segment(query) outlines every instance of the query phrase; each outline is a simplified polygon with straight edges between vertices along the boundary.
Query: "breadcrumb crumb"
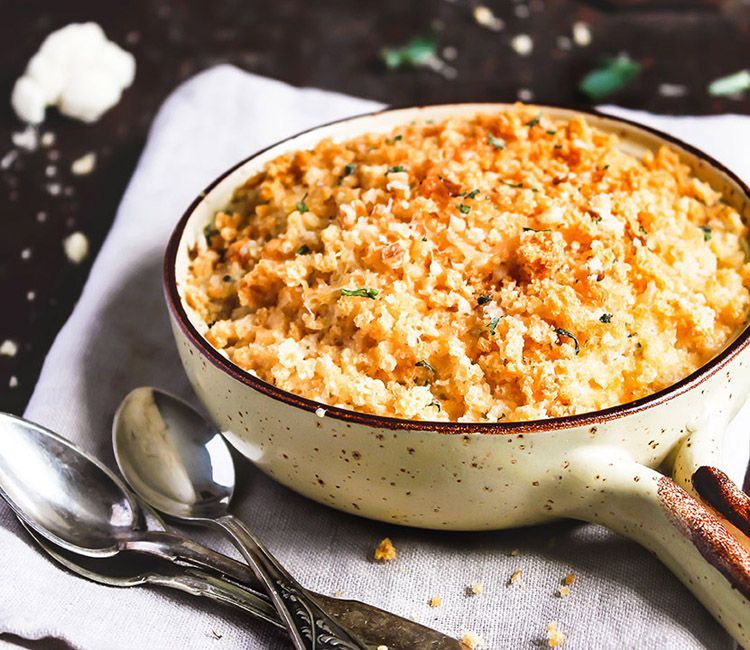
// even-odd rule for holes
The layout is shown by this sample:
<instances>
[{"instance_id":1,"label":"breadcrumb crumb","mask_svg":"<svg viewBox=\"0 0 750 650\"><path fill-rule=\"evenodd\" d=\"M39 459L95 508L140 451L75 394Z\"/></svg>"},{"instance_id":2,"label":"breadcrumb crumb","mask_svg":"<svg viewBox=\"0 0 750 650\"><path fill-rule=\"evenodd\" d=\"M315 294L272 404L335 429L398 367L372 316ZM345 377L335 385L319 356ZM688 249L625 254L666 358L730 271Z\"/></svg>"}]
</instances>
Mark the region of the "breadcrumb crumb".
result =
<instances>
[{"instance_id":1,"label":"breadcrumb crumb","mask_svg":"<svg viewBox=\"0 0 750 650\"><path fill-rule=\"evenodd\" d=\"M573 572L571 572L567 574L563 580L564 585L568 586L572 586L574 583L576 579L576 574Z\"/></svg>"},{"instance_id":2,"label":"breadcrumb crumb","mask_svg":"<svg viewBox=\"0 0 750 650\"><path fill-rule=\"evenodd\" d=\"M522 570L518 569L512 573L508 581L509 586L521 583L522 577Z\"/></svg>"},{"instance_id":3,"label":"breadcrumb crumb","mask_svg":"<svg viewBox=\"0 0 750 650\"><path fill-rule=\"evenodd\" d=\"M374 560L380 562L389 562L395 560L397 556L397 552L390 538L384 538L378 545L374 552Z\"/></svg>"},{"instance_id":4,"label":"breadcrumb crumb","mask_svg":"<svg viewBox=\"0 0 750 650\"><path fill-rule=\"evenodd\" d=\"M471 631L464 631L461 640L462 647L466 650L481 650L482 648L486 648L486 643L483 638Z\"/></svg>"},{"instance_id":5,"label":"breadcrumb crumb","mask_svg":"<svg viewBox=\"0 0 750 650\"><path fill-rule=\"evenodd\" d=\"M428 602L428 603L431 608L436 608L440 606L442 602L442 597L439 595L433 595Z\"/></svg>"},{"instance_id":6,"label":"breadcrumb crumb","mask_svg":"<svg viewBox=\"0 0 750 650\"><path fill-rule=\"evenodd\" d=\"M571 593L571 591L570 587L565 586L561 586L557 591L557 593L558 597L563 598L569 597Z\"/></svg>"},{"instance_id":7,"label":"breadcrumb crumb","mask_svg":"<svg viewBox=\"0 0 750 650\"><path fill-rule=\"evenodd\" d=\"M483 590L483 584L480 582L472 582L466 589L466 594L472 596L481 594Z\"/></svg>"},{"instance_id":8,"label":"breadcrumb crumb","mask_svg":"<svg viewBox=\"0 0 750 650\"><path fill-rule=\"evenodd\" d=\"M562 647L566 640L566 635L561 632L558 628L558 622L553 620L547 624L547 645L551 648L557 648Z\"/></svg>"},{"instance_id":9,"label":"breadcrumb crumb","mask_svg":"<svg viewBox=\"0 0 750 650\"><path fill-rule=\"evenodd\" d=\"M520 553L520 549L516 548L512 550L511 549L510 556L515 557L519 556L521 552Z\"/></svg>"}]
</instances>

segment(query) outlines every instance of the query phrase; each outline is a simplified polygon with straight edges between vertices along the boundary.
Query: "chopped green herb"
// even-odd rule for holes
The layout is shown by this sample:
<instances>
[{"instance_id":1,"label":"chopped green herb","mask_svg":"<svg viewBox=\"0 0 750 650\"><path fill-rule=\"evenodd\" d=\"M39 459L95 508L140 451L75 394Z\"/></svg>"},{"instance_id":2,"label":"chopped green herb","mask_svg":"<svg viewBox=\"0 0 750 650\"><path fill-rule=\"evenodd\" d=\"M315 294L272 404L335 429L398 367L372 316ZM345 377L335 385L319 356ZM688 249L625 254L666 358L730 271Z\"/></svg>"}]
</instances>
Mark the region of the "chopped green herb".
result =
<instances>
[{"instance_id":1,"label":"chopped green herb","mask_svg":"<svg viewBox=\"0 0 750 650\"><path fill-rule=\"evenodd\" d=\"M389 168L385 173L386 177L389 173L397 173L405 171L405 167L402 165L397 165Z\"/></svg>"},{"instance_id":2,"label":"chopped green herb","mask_svg":"<svg viewBox=\"0 0 750 650\"><path fill-rule=\"evenodd\" d=\"M505 185L514 188L520 188L524 187L522 182L517 183L510 181L504 180L500 181Z\"/></svg>"},{"instance_id":3,"label":"chopped green herb","mask_svg":"<svg viewBox=\"0 0 750 650\"><path fill-rule=\"evenodd\" d=\"M214 224L210 223L204 227L203 232L206 239L210 241L212 237L219 234L219 230L215 228Z\"/></svg>"},{"instance_id":4,"label":"chopped green herb","mask_svg":"<svg viewBox=\"0 0 750 650\"><path fill-rule=\"evenodd\" d=\"M494 336L496 332L497 327L501 319L500 317L496 317L491 319L488 326L490 334Z\"/></svg>"},{"instance_id":5,"label":"chopped green herb","mask_svg":"<svg viewBox=\"0 0 750 650\"><path fill-rule=\"evenodd\" d=\"M601 100L617 92L626 86L640 73L641 65L633 60L626 54L621 54L617 57L605 59L600 67L588 73L581 81L578 89L593 100Z\"/></svg>"},{"instance_id":6,"label":"chopped green herb","mask_svg":"<svg viewBox=\"0 0 750 650\"><path fill-rule=\"evenodd\" d=\"M609 169L610 168L610 164L606 164L601 167L602 171L605 171Z\"/></svg>"},{"instance_id":7,"label":"chopped green herb","mask_svg":"<svg viewBox=\"0 0 750 650\"><path fill-rule=\"evenodd\" d=\"M419 360L415 365L415 367L422 367L432 372L432 373L436 373L434 368L430 363L425 360Z\"/></svg>"},{"instance_id":8,"label":"chopped green herb","mask_svg":"<svg viewBox=\"0 0 750 650\"><path fill-rule=\"evenodd\" d=\"M462 214L467 214L469 213L471 209L468 205L462 203L458 203L460 204L457 204L457 207Z\"/></svg>"},{"instance_id":9,"label":"chopped green herb","mask_svg":"<svg viewBox=\"0 0 750 650\"><path fill-rule=\"evenodd\" d=\"M601 315L599 319L600 321L601 322L606 324L611 323L613 316L614 315L609 313L605 313Z\"/></svg>"},{"instance_id":10,"label":"chopped green herb","mask_svg":"<svg viewBox=\"0 0 750 650\"><path fill-rule=\"evenodd\" d=\"M428 65L432 61L436 60L438 48L436 35L432 34L427 36L416 37L399 47L386 47L381 50L380 56L386 67L391 70L399 69L404 66L411 66L416 67Z\"/></svg>"},{"instance_id":11,"label":"chopped green herb","mask_svg":"<svg viewBox=\"0 0 750 650\"><path fill-rule=\"evenodd\" d=\"M480 190L478 189L474 189L474 190L460 194L460 196L461 196L468 199L473 199L480 194Z\"/></svg>"},{"instance_id":12,"label":"chopped green herb","mask_svg":"<svg viewBox=\"0 0 750 650\"><path fill-rule=\"evenodd\" d=\"M592 214L591 217L593 222L596 223L600 223L603 221L603 217L600 217L602 216Z\"/></svg>"},{"instance_id":13,"label":"chopped green herb","mask_svg":"<svg viewBox=\"0 0 750 650\"><path fill-rule=\"evenodd\" d=\"M482 295L477 298L477 303L480 307L481 306L490 302L491 302L492 299L490 295Z\"/></svg>"},{"instance_id":14,"label":"chopped green herb","mask_svg":"<svg viewBox=\"0 0 750 650\"><path fill-rule=\"evenodd\" d=\"M393 140L394 143L397 142L401 141L403 139L403 135L399 134L394 137Z\"/></svg>"},{"instance_id":15,"label":"chopped green herb","mask_svg":"<svg viewBox=\"0 0 750 650\"><path fill-rule=\"evenodd\" d=\"M427 242L428 240L429 239L425 236L423 236L422 239L423 242Z\"/></svg>"},{"instance_id":16,"label":"chopped green herb","mask_svg":"<svg viewBox=\"0 0 750 650\"><path fill-rule=\"evenodd\" d=\"M350 163L344 166L343 176L347 176L352 174L356 169L358 164L354 163Z\"/></svg>"},{"instance_id":17,"label":"chopped green herb","mask_svg":"<svg viewBox=\"0 0 750 650\"><path fill-rule=\"evenodd\" d=\"M432 407L433 406L437 408L438 412L442 411L440 402L436 400L433 400L428 406L428 407Z\"/></svg>"},{"instance_id":18,"label":"chopped green herb","mask_svg":"<svg viewBox=\"0 0 750 650\"><path fill-rule=\"evenodd\" d=\"M497 150L501 150L505 148L506 144L505 140L499 137L496 137L489 133L487 135L487 141L491 146Z\"/></svg>"},{"instance_id":19,"label":"chopped green herb","mask_svg":"<svg viewBox=\"0 0 750 650\"><path fill-rule=\"evenodd\" d=\"M523 231L526 232L530 232L528 231L535 232L551 232L551 229L537 229L529 227L523 227Z\"/></svg>"},{"instance_id":20,"label":"chopped green herb","mask_svg":"<svg viewBox=\"0 0 750 650\"><path fill-rule=\"evenodd\" d=\"M539 115L530 120L530 121L526 122L526 126L531 128L538 125L540 121L541 117L541 113Z\"/></svg>"},{"instance_id":21,"label":"chopped green herb","mask_svg":"<svg viewBox=\"0 0 750 650\"><path fill-rule=\"evenodd\" d=\"M703 231L704 241L710 241L712 236L712 232L711 228L707 225L703 225L699 227Z\"/></svg>"},{"instance_id":22,"label":"chopped green herb","mask_svg":"<svg viewBox=\"0 0 750 650\"><path fill-rule=\"evenodd\" d=\"M229 275L224 275L223 277L223 281L226 282L228 282L232 280L231 276Z\"/></svg>"},{"instance_id":23,"label":"chopped green herb","mask_svg":"<svg viewBox=\"0 0 750 650\"><path fill-rule=\"evenodd\" d=\"M579 343L575 335L568 331L562 328L556 328L555 331L558 336L563 336L572 339L574 343L575 354L578 355L580 351Z\"/></svg>"},{"instance_id":24,"label":"chopped green herb","mask_svg":"<svg viewBox=\"0 0 750 650\"><path fill-rule=\"evenodd\" d=\"M640 233L644 235L648 235L648 231L641 225L639 225L638 229Z\"/></svg>"},{"instance_id":25,"label":"chopped green herb","mask_svg":"<svg viewBox=\"0 0 750 650\"><path fill-rule=\"evenodd\" d=\"M341 289L341 296L366 297L372 299L376 298L380 292L376 289L372 288L361 288L352 290L348 289Z\"/></svg>"},{"instance_id":26,"label":"chopped green herb","mask_svg":"<svg viewBox=\"0 0 750 650\"><path fill-rule=\"evenodd\" d=\"M305 213L309 211L309 208L304 200L308 197L306 192L305 194L301 200L296 204L296 210L301 213Z\"/></svg>"},{"instance_id":27,"label":"chopped green herb","mask_svg":"<svg viewBox=\"0 0 750 650\"><path fill-rule=\"evenodd\" d=\"M708 87L708 93L712 96L719 96L736 95L750 89L750 70L745 69L718 79L711 82Z\"/></svg>"},{"instance_id":28,"label":"chopped green herb","mask_svg":"<svg viewBox=\"0 0 750 650\"><path fill-rule=\"evenodd\" d=\"M559 150L563 148L562 145L558 144L555 144L553 147L553 149L555 149Z\"/></svg>"},{"instance_id":29,"label":"chopped green herb","mask_svg":"<svg viewBox=\"0 0 750 650\"><path fill-rule=\"evenodd\" d=\"M556 135L557 131L555 130L547 130L546 133L548 135L552 135L550 136Z\"/></svg>"},{"instance_id":30,"label":"chopped green herb","mask_svg":"<svg viewBox=\"0 0 750 650\"><path fill-rule=\"evenodd\" d=\"M307 245L303 245L297 249L296 253L299 255L305 255L310 254L311 250Z\"/></svg>"}]
</instances>

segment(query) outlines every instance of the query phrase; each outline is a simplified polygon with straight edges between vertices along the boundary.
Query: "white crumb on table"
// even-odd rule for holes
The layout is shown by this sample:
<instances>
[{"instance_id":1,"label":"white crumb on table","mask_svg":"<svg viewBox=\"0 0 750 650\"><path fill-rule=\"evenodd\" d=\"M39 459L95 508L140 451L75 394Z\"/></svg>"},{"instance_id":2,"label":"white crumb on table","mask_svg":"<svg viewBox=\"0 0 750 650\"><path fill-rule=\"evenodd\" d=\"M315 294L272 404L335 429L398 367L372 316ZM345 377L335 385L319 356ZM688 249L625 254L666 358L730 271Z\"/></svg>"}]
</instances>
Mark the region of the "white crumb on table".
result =
<instances>
[{"instance_id":1,"label":"white crumb on table","mask_svg":"<svg viewBox=\"0 0 750 650\"><path fill-rule=\"evenodd\" d=\"M476 23L481 26L493 31L501 31L504 27L505 24L503 20L494 14L490 8L484 5L477 5L473 10L473 16Z\"/></svg>"},{"instance_id":2,"label":"white crumb on table","mask_svg":"<svg viewBox=\"0 0 750 650\"><path fill-rule=\"evenodd\" d=\"M89 152L74 161L71 165L71 172L75 175L86 175L91 173L95 169L96 163L96 154L93 152Z\"/></svg>"},{"instance_id":3,"label":"white crumb on table","mask_svg":"<svg viewBox=\"0 0 750 650\"><path fill-rule=\"evenodd\" d=\"M18 380L16 376L11 376L9 380L9 386L10 388L14 388L18 386Z\"/></svg>"},{"instance_id":4,"label":"white crumb on table","mask_svg":"<svg viewBox=\"0 0 750 650\"><path fill-rule=\"evenodd\" d=\"M74 263L77 264L81 263L88 255L89 249L89 244L88 240L84 234L80 232L74 232L66 238L63 242L64 251L69 260Z\"/></svg>"},{"instance_id":5,"label":"white crumb on table","mask_svg":"<svg viewBox=\"0 0 750 650\"><path fill-rule=\"evenodd\" d=\"M33 126L29 125L22 131L11 133L11 142L17 147L29 151L33 151L37 149L38 145L38 132Z\"/></svg>"},{"instance_id":6,"label":"white crumb on table","mask_svg":"<svg viewBox=\"0 0 750 650\"><path fill-rule=\"evenodd\" d=\"M521 56L527 56L531 54L534 46L533 39L527 34L522 33L515 36L511 41L511 46L515 52Z\"/></svg>"},{"instance_id":7,"label":"white crumb on table","mask_svg":"<svg viewBox=\"0 0 750 650\"><path fill-rule=\"evenodd\" d=\"M0 346L0 356L6 356L13 357L17 354L18 350L18 345L14 341L10 339L5 339Z\"/></svg>"},{"instance_id":8,"label":"white crumb on table","mask_svg":"<svg viewBox=\"0 0 750 650\"><path fill-rule=\"evenodd\" d=\"M324 417L327 411L323 408L322 407L318 407L315 411L316 416L320 417L320 418Z\"/></svg>"},{"instance_id":9,"label":"white crumb on table","mask_svg":"<svg viewBox=\"0 0 750 650\"><path fill-rule=\"evenodd\" d=\"M586 47L591 43L592 37L591 30L587 23L579 21L572 26L572 34L574 43L580 47Z\"/></svg>"}]
</instances>

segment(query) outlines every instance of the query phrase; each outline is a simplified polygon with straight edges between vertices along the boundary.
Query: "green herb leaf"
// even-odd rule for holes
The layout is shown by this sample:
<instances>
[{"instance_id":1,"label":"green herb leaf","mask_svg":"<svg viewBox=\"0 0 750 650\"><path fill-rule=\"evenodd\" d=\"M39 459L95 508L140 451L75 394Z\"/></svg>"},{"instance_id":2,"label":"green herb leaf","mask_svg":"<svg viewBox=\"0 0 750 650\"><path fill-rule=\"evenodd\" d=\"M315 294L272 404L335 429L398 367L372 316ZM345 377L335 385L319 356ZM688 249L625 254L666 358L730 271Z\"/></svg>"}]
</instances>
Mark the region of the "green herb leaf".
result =
<instances>
[{"instance_id":1,"label":"green herb leaf","mask_svg":"<svg viewBox=\"0 0 750 650\"><path fill-rule=\"evenodd\" d=\"M699 227L703 232L704 237L704 241L710 241L712 237L712 232L711 228L707 225L703 225Z\"/></svg>"},{"instance_id":2,"label":"green herb leaf","mask_svg":"<svg viewBox=\"0 0 750 650\"><path fill-rule=\"evenodd\" d=\"M230 282L232 279L230 275L224 275L223 277L223 281L226 282Z\"/></svg>"},{"instance_id":3,"label":"green herb leaf","mask_svg":"<svg viewBox=\"0 0 750 650\"><path fill-rule=\"evenodd\" d=\"M599 319L600 321L601 322L606 324L611 323L613 316L614 315L609 313L605 313L601 315Z\"/></svg>"},{"instance_id":4,"label":"green herb leaf","mask_svg":"<svg viewBox=\"0 0 750 650\"><path fill-rule=\"evenodd\" d=\"M210 223L204 227L203 232L206 239L209 244L212 237L219 234L219 230L215 228L214 224Z\"/></svg>"},{"instance_id":5,"label":"green herb leaf","mask_svg":"<svg viewBox=\"0 0 750 650\"><path fill-rule=\"evenodd\" d=\"M386 67L390 70L394 70L406 66L417 67L427 65L437 57L438 46L436 36L432 34L427 36L416 37L399 47L386 47L381 50L380 56Z\"/></svg>"},{"instance_id":6,"label":"green herb leaf","mask_svg":"<svg viewBox=\"0 0 750 650\"><path fill-rule=\"evenodd\" d=\"M575 335L568 331L562 328L556 328L555 331L557 335L569 338L573 340L575 353L577 356L580 352L580 348L578 340Z\"/></svg>"},{"instance_id":7,"label":"green herb leaf","mask_svg":"<svg viewBox=\"0 0 750 650\"><path fill-rule=\"evenodd\" d=\"M428 240L429 239L425 236L423 236L422 239L423 242L427 242Z\"/></svg>"},{"instance_id":8,"label":"green herb leaf","mask_svg":"<svg viewBox=\"0 0 750 650\"><path fill-rule=\"evenodd\" d=\"M526 126L531 128L539 124L539 123L541 119L541 114L538 115L527 122L526 121Z\"/></svg>"},{"instance_id":9,"label":"green herb leaf","mask_svg":"<svg viewBox=\"0 0 750 650\"><path fill-rule=\"evenodd\" d=\"M490 302L491 302L492 299L490 295L482 295L477 298L477 303L480 307L481 306Z\"/></svg>"},{"instance_id":10,"label":"green herb leaf","mask_svg":"<svg viewBox=\"0 0 750 650\"><path fill-rule=\"evenodd\" d=\"M385 173L386 177L389 173L395 173L404 172L406 168L402 165L397 165L389 168Z\"/></svg>"},{"instance_id":11,"label":"green herb leaf","mask_svg":"<svg viewBox=\"0 0 750 650\"><path fill-rule=\"evenodd\" d=\"M523 227L523 231L526 232L530 232L528 231L535 232L551 232L551 229L537 229L529 227Z\"/></svg>"},{"instance_id":12,"label":"green herb leaf","mask_svg":"<svg viewBox=\"0 0 750 650\"><path fill-rule=\"evenodd\" d=\"M372 299L376 298L380 292L379 290L371 288L361 288L352 290L348 289L341 289L341 295L343 296L364 297Z\"/></svg>"},{"instance_id":13,"label":"green herb leaf","mask_svg":"<svg viewBox=\"0 0 750 650\"><path fill-rule=\"evenodd\" d=\"M397 142L401 141L403 139L403 135L399 134L394 137L393 140L394 143Z\"/></svg>"},{"instance_id":14,"label":"green herb leaf","mask_svg":"<svg viewBox=\"0 0 750 650\"><path fill-rule=\"evenodd\" d=\"M522 188L523 186L523 182L515 183L511 181L503 180L501 182L505 185L514 188Z\"/></svg>"},{"instance_id":15,"label":"green herb leaf","mask_svg":"<svg viewBox=\"0 0 750 650\"><path fill-rule=\"evenodd\" d=\"M433 373L435 373L435 369L434 368L430 363L425 360L419 360L415 365L415 367L421 367L425 368Z\"/></svg>"},{"instance_id":16,"label":"green herb leaf","mask_svg":"<svg viewBox=\"0 0 750 650\"><path fill-rule=\"evenodd\" d=\"M347 176L353 174L357 167L357 163L350 163L344 166L343 176Z\"/></svg>"},{"instance_id":17,"label":"green herb leaf","mask_svg":"<svg viewBox=\"0 0 750 650\"><path fill-rule=\"evenodd\" d=\"M593 100L597 101L612 95L626 86L640 73L641 65L625 54L621 54L617 57L606 59L600 67L588 73L581 81L578 89Z\"/></svg>"},{"instance_id":18,"label":"green herb leaf","mask_svg":"<svg viewBox=\"0 0 750 650\"><path fill-rule=\"evenodd\" d=\"M301 213L305 213L309 211L309 208L304 200L308 197L306 192L305 194L299 202L297 202L296 207L295 205L297 211Z\"/></svg>"},{"instance_id":19,"label":"green herb leaf","mask_svg":"<svg viewBox=\"0 0 750 650\"><path fill-rule=\"evenodd\" d=\"M468 199L473 199L480 194L480 190L478 189L474 189L474 190L460 194L460 196L461 196Z\"/></svg>"},{"instance_id":20,"label":"green herb leaf","mask_svg":"<svg viewBox=\"0 0 750 650\"><path fill-rule=\"evenodd\" d=\"M496 332L497 327L501 319L500 317L496 317L491 319L488 326L490 334L494 336Z\"/></svg>"},{"instance_id":21,"label":"green herb leaf","mask_svg":"<svg viewBox=\"0 0 750 650\"><path fill-rule=\"evenodd\" d=\"M433 406L437 408L438 412L442 411L440 402L436 400L433 400L428 406L428 407L432 407Z\"/></svg>"},{"instance_id":22,"label":"green herb leaf","mask_svg":"<svg viewBox=\"0 0 750 650\"><path fill-rule=\"evenodd\" d=\"M458 203L460 204L457 204L457 207L462 214L467 214L469 213L471 209L468 205L462 203Z\"/></svg>"},{"instance_id":23,"label":"green herb leaf","mask_svg":"<svg viewBox=\"0 0 750 650\"><path fill-rule=\"evenodd\" d=\"M311 250L307 245L303 245L297 249L296 253L299 255L305 255L310 254Z\"/></svg>"},{"instance_id":24,"label":"green herb leaf","mask_svg":"<svg viewBox=\"0 0 750 650\"><path fill-rule=\"evenodd\" d=\"M750 71L745 69L721 78L719 78L711 82L708 87L708 93L712 96L720 96L735 95L750 89Z\"/></svg>"},{"instance_id":25,"label":"green herb leaf","mask_svg":"<svg viewBox=\"0 0 750 650\"><path fill-rule=\"evenodd\" d=\"M491 146L497 150L501 150L505 148L506 144L505 140L499 137L496 137L489 133L487 135L487 141Z\"/></svg>"},{"instance_id":26,"label":"green herb leaf","mask_svg":"<svg viewBox=\"0 0 750 650\"><path fill-rule=\"evenodd\" d=\"M546 134L552 136L556 135L557 131L555 130L548 130L547 129Z\"/></svg>"}]
</instances>

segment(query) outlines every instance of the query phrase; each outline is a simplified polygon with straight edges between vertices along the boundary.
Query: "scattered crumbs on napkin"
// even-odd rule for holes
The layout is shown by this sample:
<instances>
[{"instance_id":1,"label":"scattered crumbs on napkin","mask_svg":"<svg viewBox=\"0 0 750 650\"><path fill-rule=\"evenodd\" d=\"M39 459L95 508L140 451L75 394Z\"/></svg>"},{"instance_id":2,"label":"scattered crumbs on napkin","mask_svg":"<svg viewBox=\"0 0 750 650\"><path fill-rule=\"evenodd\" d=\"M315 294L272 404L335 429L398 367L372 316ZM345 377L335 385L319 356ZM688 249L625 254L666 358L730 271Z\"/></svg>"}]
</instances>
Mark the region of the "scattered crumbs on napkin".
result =
<instances>
[{"instance_id":1,"label":"scattered crumbs on napkin","mask_svg":"<svg viewBox=\"0 0 750 650\"><path fill-rule=\"evenodd\" d=\"M547 645L551 648L559 648L563 646L566 640L566 635L560 631L558 627L559 623L553 619L547 625L546 631L547 633Z\"/></svg>"},{"instance_id":2,"label":"scattered crumbs on napkin","mask_svg":"<svg viewBox=\"0 0 750 650\"><path fill-rule=\"evenodd\" d=\"M462 647L466 650L480 650L486 647L486 643L482 637L471 631L464 631L461 638Z\"/></svg>"},{"instance_id":3,"label":"scattered crumbs on napkin","mask_svg":"<svg viewBox=\"0 0 750 650\"><path fill-rule=\"evenodd\" d=\"M508 586L512 586L517 584L522 585L522 570L516 569L511 575L507 583Z\"/></svg>"},{"instance_id":4,"label":"scattered crumbs on napkin","mask_svg":"<svg viewBox=\"0 0 750 650\"><path fill-rule=\"evenodd\" d=\"M434 608L436 608L440 606L442 602L442 597L439 595L434 595L429 599L428 603L429 607Z\"/></svg>"},{"instance_id":5,"label":"scattered crumbs on napkin","mask_svg":"<svg viewBox=\"0 0 750 650\"><path fill-rule=\"evenodd\" d=\"M511 550L509 554L512 557L516 557L520 555L521 554L520 549L516 548L515 548Z\"/></svg>"},{"instance_id":6,"label":"scattered crumbs on napkin","mask_svg":"<svg viewBox=\"0 0 750 650\"><path fill-rule=\"evenodd\" d=\"M389 562L395 560L397 556L397 551L390 538L386 537L379 543L374 552L373 557L376 562Z\"/></svg>"},{"instance_id":7,"label":"scattered crumbs on napkin","mask_svg":"<svg viewBox=\"0 0 750 650\"><path fill-rule=\"evenodd\" d=\"M483 590L483 584L480 582L473 582L466 587L465 592L467 596L473 596L481 594Z\"/></svg>"}]
</instances>

